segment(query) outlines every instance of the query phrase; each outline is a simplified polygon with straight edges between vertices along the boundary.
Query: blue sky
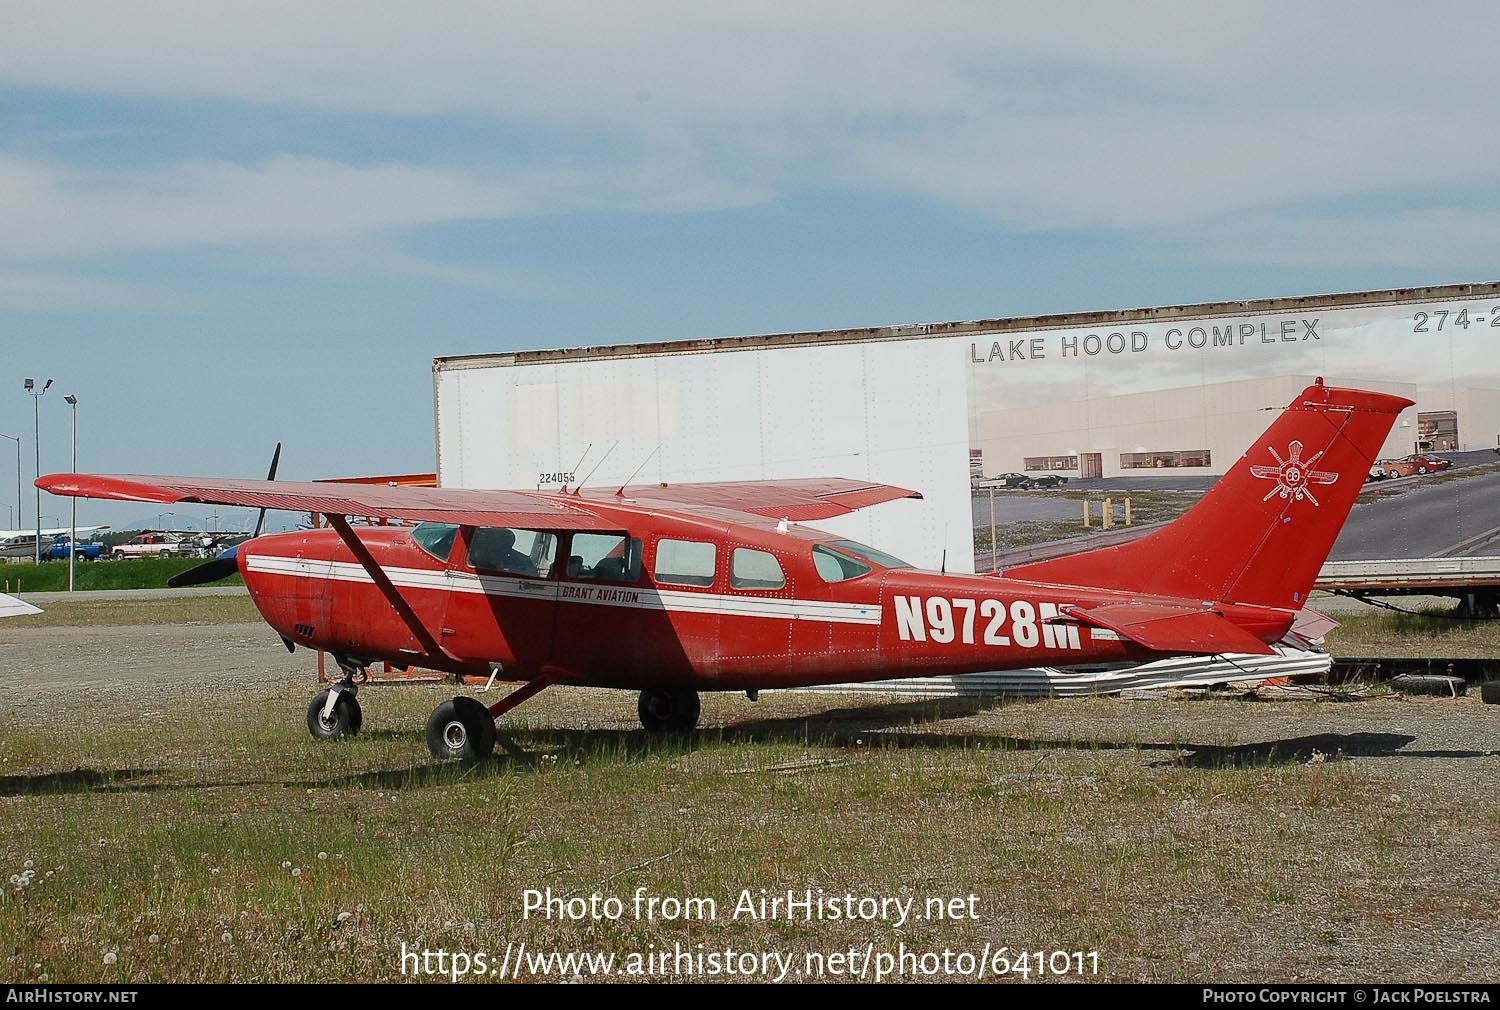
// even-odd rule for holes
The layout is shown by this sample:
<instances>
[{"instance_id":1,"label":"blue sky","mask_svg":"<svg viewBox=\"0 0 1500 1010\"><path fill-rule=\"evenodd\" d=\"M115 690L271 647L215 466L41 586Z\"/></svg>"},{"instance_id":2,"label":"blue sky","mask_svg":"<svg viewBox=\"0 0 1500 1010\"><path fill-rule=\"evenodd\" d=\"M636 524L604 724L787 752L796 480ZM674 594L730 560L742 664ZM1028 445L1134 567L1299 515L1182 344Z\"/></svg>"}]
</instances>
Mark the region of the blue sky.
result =
<instances>
[{"instance_id":1,"label":"blue sky","mask_svg":"<svg viewBox=\"0 0 1500 1010\"><path fill-rule=\"evenodd\" d=\"M628 4L0 3L0 432L25 435L26 522L31 523L32 409L22 378L56 378L42 405L43 472L67 469L68 391L79 396L81 470L259 476L277 439L288 479L432 469L431 358L442 355L1274 296L1500 279L1500 133L1492 123L1500 66L1489 54L1500 20L1493 4L1140 4L634 3ZM86 502L80 520L123 523L143 510ZM0 504L14 501L13 447L0 439ZM44 498L43 513L63 515L67 504Z\"/></svg>"}]
</instances>

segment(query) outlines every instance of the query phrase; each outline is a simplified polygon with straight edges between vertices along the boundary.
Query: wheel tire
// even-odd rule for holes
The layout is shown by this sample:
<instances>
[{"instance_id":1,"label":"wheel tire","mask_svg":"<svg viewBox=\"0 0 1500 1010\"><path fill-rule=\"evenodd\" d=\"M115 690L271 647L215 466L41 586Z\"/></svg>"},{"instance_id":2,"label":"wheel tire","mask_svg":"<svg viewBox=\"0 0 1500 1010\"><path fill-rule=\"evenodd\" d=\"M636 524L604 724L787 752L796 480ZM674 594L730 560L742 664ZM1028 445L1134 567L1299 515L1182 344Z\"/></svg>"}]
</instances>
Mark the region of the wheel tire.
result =
<instances>
[{"instance_id":1,"label":"wheel tire","mask_svg":"<svg viewBox=\"0 0 1500 1010\"><path fill-rule=\"evenodd\" d=\"M496 738L495 722L485 706L472 697L460 696L440 704L434 709L426 723L426 739L429 750L433 757L444 760L479 761L492 754Z\"/></svg>"},{"instance_id":2,"label":"wheel tire","mask_svg":"<svg viewBox=\"0 0 1500 1010\"><path fill-rule=\"evenodd\" d=\"M1402 693L1444 696L1462 696L1466 693L1467 685L1463 678L1445 675L1427 674L1401 674L1391 678L1390 684L1393 689Z\"/></svg>"},{"instance_id":3,"label":"wheel tire","mask_svg":"<svg viewBox=\"0 0 1500 1010\"><path fill-rule=\"evenodd\" d=\"M645 690L641 692L638 699L638 714L643 728L650 732L667 732L682 733L691 731L696 727L701 711L701 704L697 692L688 690L678 691Z\"/></svg>"},{"instance_id":4,"label":"wheel tire","mask_svg":"<svg viewBox=\"0 0 1500 1010\"><path fill-rule=\"evenodd\" d=\"M162 559L170 559L174 554L170 551L163 551L158 555Z\"/></svg>"},{"instance_id":5,"label":"wheel tire","mask_svg":"<svg viewBox=\"0 0 1500 1010\"><path fill-rule=\"evenodd\" d=\"M111 556L115 560L122 560L125 558L125 554L121 551L114 551Z\"/></svg>"},{"instance_id":6,"label":"wheel tire","mask_svg":"<svg viewBox=\"0 0 1500 1010\"><path fill-rule=\"evenodd\" d=\"M307 713L308 730L314 738L323 741L330 741L357 734L362 726L362 711L356 698L347 691L341 691L327 719L323 718L323 710L327 702L329 691L325 690L316 695L310 704Z\"/></svg>"},{"instance_id":7,"label":"wheel tire","mask_svg":"<svg viewBox=\"0 0 1500 1010\"><path fill-rule=\"evenodd\" d=\"M1482 685L1480 691L1482 701L1486 704L1496 705L1500 705L1500 681L1492 681Z\"/></svg>"}]
</instances>

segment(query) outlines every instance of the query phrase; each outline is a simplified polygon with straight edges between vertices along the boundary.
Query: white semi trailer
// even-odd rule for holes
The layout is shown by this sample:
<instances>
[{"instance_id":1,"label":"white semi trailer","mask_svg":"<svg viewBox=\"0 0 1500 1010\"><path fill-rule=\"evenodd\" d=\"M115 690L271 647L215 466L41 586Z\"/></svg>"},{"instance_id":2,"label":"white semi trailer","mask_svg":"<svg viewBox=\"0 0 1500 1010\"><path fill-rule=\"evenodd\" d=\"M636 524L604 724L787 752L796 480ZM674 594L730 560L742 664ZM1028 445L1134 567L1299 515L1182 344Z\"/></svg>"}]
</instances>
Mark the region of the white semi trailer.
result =
<instances>
[{"instance_id":1,"label":"white semi trailer","mask_svg":"<svg viewBox=\"0 0 1500 1010\"><path fill-rule=\"evenodd\" d=\"M1276 410L1313 377L1404 393L1418 402L1396 425L1384 453L1489 451L1500 443L1500 282L1236 302L438 358L433 362L439 483L466 487L518 487L827 476L863 478L920 489L925 500L888 505L825 524L925 567L974 570L973 472L1065 476L1069 490L1092 481L1210 480L1235 460ZM1500 496L1455 503L1457 540L1478 534Z\"/></svg>"}]
</instances>

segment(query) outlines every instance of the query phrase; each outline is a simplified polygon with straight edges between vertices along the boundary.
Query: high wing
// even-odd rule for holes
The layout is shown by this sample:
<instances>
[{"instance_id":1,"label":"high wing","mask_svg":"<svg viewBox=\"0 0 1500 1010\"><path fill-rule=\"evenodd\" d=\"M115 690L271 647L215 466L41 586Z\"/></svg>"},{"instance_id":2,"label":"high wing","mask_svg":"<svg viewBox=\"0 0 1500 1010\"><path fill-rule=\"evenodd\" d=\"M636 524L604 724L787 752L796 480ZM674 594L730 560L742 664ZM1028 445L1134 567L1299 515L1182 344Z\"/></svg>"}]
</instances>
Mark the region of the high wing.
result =
<instances>
[{"instance_id":1,"label":"high wing","mask_svg":"<svg viewBox=\"0 0 1500 1010\"><path fill-rule=\"evenodd\" d=\"M1259 639L1225 617L1200 607L1166 604L1118 603L1088 608L1070 607L1065 612L1066 616L1086 625L1111 631L1128 640L1157 651L1196 654L1234 653L1264 655L1274 651Z\"/></svg>"},{"instance_id":2,"label":"high wing","mask_svg":"<svg viewBox=\"0 0 1500 1010\"><path fill-rule=\"evenodd\" d=\"M17 536L27 536L34 537L38 534L36 528L17 530L0 530L0 539L6 539ZM53 537L65 534L71 535L75 530L71 527L54 527L52 528L44 528L39 532L43 538ZM109 525L81 525L75 528L77 533L82 534L109 529Z\"/></svg>"},{"instance_id":3,"label":"high wing","mask_svg":"<svg viewBox=\"0 0 1500 1010\"><path fill-rule=\"evenodd\" d=\"M613 528L589 510L568 503L555 496L512 491L390 486L355 483L270 481L169 476L56 474L37 479L37 486L55 495L160 503L198 503L377 518L448 522L462 525L536 527L550 529L598 529Z\"/></svg>"},{"instance_id":4,"label":"high wing","mask_svg":"<svg viewBox=\"0 0 1500 1010\"><path fill-rule=\"evenodd\" d=\"M586 499L618 501L624 499L692 512L697 508L727 509L770 518L801 522L820 520L846 514L861 508L903 498L922 498L921 493L898 487L842 478L806 478L800 479L703 483L666 483L632 486L611 492L598 489L583 489L582 496Z\"/></svg>"},{"instance_id":5,"label":"high wing","mask_svg":"<svg viewBox=\"0 0 1500 1010\"><path fill-rule=\"evenodd\" d=\"M533 527L551 529L614 529L619 523L602 519L587 507L588 501L627 502L692 512L695 508L721 508L797 522L827 518L898 498L921 498L919 493L893 486L836 478L631 486L614 492L599 489L585 490L574 502L564 495L515 491L396 486L354 482L295 482L167 476L55 474L37 479L37 486L56 495L161 503L200 503L380 518L451 522L467 525Z\"/></svg>"}]
</instances>

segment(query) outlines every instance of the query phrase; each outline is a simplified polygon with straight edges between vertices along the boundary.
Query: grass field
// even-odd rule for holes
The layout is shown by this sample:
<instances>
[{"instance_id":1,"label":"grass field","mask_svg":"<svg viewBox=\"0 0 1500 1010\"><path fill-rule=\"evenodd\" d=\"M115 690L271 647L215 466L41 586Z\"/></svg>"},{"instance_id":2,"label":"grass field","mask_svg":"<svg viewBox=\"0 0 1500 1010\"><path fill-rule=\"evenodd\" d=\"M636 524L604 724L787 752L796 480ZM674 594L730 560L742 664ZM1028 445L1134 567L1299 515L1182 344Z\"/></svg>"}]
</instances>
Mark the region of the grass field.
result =
<instances>
[{"instance_id":1,"label":"grass field","mask_svg":"<svg viewBox=\"0 0 1500 1010\"><path fill-rule=\"evenodd\" d=\"M0 878L35 871L28 886L5 885L0 902L0 975L10 981L235 980L361 981L402 979L401 947L501 956L507 947L616 954L670 950L786 953L804 970L808 952L1037 950L1098 951L1099 979L1259 981L1498 980L1500 826L1500 710L1472 699L1376 697L1356 704L1207 700L891 703L828 696L704 697L704 729L690 738L654 739L637 729L630 695L554 688L505 719L497 758L474 767L432 763L420 735L427 712L453 689L440 686L365 689L363 734L341 744L315 744L301 722L312 688L307 655L289 656L265 627L241 621L244 598L166 601L141 625L114 611L59 604L50 626L1 625ZM741 890L913 899L961 898L965 918L893 921L764 921L731 914ZM620 920L562 920L523 915L526 890L619 897ZM638 886L649 896L715 899L713 919L637 920L631 902Z\"/></svg>"},{"instance_id":2,"label":"grass field","mask_svg":"<svg viewBox=\"0 0 1500 1010\"><path fill-rule=\"evenodd\" d=\"M171 576L204 563L201 558L129 558L120 560L78 561L75 565L75 588L79 591L164 588ZM68 561L63 560L40 563L14 563L0 564L0 591L13 594L63 591L68 589ZM243 585L242 579L236 574L216 585Z\"/></svg>"}]
</instances>

